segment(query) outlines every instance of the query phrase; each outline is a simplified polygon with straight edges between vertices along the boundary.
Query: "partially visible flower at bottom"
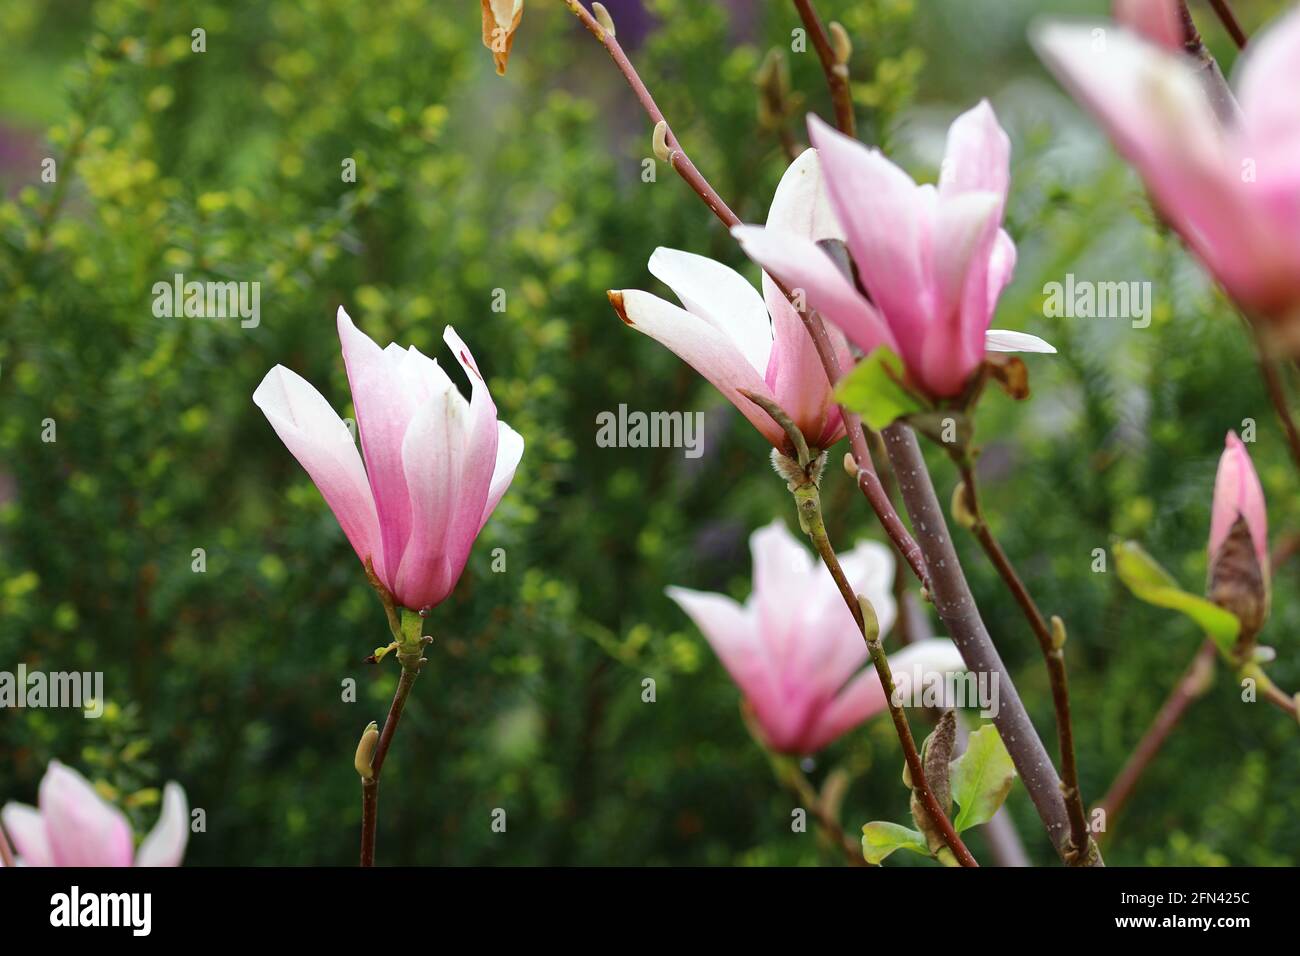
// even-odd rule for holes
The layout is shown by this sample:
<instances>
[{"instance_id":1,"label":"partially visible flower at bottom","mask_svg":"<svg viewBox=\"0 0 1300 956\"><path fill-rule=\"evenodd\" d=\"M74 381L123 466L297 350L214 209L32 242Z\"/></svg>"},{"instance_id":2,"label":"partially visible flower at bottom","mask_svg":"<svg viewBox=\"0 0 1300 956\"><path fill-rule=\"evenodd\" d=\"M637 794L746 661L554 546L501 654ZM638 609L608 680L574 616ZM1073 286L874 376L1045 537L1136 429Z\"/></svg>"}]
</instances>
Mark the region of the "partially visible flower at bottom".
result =
<instances>
[{"instance_id":1,"label":"partially visible flower at bottom","mask_svg":"<svg viewBox=\"0 0 1300 956\"><path fill-rule=\"evenodd\" d=\"M163 790L162 810L158 821L136 850L131 825L121 810L104 800L81 774L59 762L51 761L38 789L38 808L15 802L4 804L0 817L18 855L18 865L49 867L179 867L189 836L189 813L185 791L175 782L168 782Z\"/></svg>"},{"instance_id":2,"label":"partially visible flower at bottom","mask_svg":"<svg viewBox=\"0 0 1300 956\"><path fill-rule=\"evenodd\" d=\"M753 592L743 605L724 595L672 587L666 592L696 623L746 698L765 743L774 751L796 755L813 754L888 706L877 672L868 664L868 650L852 616L829 573L779 520L752 534ZM891 591L894 560L888 548L876 542L862 542L840 559L854 592L866 596L876 610L882 637L895 620L896 606ZM914 643L889 658L895 671L949 672L963 669L962 659L950 640L934 639Z\"/></svg>"}]
</instances>

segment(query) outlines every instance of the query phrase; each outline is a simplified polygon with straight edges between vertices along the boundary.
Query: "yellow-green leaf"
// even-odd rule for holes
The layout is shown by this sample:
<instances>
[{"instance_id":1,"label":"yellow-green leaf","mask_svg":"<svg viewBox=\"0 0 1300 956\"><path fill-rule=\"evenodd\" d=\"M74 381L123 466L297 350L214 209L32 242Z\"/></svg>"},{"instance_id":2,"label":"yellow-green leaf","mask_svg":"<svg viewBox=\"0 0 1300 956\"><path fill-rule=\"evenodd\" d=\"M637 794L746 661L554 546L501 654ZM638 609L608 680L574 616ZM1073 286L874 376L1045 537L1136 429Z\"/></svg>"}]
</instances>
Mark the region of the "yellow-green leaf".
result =
<instances>
[{"instance_id":1,"label":"yellow-green leaf","mask_svg":"<svg viewBox=\"0 0 1300 956\"><path fill-rule=\"evenodd\" d=\"M969 735L965 752L952 763L951 785L953 798L960 810L952 822L958 832L988 822L1005 800L1016 777L1015 767L995 727L991 724L985 724Z\"/></svg>"},{"instance_id":2,"label":"yellow-green leaf","mask_svg":"<svg viewBox=\"0 0 1300 956\"><path fill-rule=\"evenodd\" d=\"M883 821L875 821L864 826L862 842L864 857L869 863L878 864L898 849L905 849L928 857L930 854L922 834L901 825Z\"/></svg>"},{"instance_id":3,"label":"yellow-green leaf","mask_svg":"<svg viewBox=\"0 0 1300 956\"><path fill-rule=\"evenodd\" d=\"M1237 618L1230 612L1199 596L1184 591L1173 576L1159 564L1136 542L1128 541L1115 544L1113 549L1120 578L1136 597L1149 604L1175 610L1190 618L1226 652L1230 651L1236 642L1240 627Z\"/></svg>"},{"instance_id":4,"label":"yellow-green leaf","mask_svg":"<svg viewBox=\"0 0 1300 956\"><path fill-rule=\"evenodd\" d=\"M900 357L887 347L879 346L864 358L839 381L836 390L836 400L848 409L861 415L868 427L878 431L890 425L899 418L920 410L924 407L919 399L902 386L904 367Z\"/></svg>"}]
</instances>

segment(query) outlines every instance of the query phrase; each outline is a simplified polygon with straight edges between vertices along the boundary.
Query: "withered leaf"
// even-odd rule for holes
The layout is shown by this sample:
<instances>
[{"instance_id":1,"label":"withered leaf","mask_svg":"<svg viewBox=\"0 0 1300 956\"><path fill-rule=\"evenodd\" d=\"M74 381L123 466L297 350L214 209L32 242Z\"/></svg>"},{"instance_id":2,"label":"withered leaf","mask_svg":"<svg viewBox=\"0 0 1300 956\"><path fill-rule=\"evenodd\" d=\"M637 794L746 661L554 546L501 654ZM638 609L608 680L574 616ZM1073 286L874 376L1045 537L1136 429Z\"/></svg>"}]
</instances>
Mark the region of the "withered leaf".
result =
<instances>
[{"instance_id":1,"label":"withered leaf","mask_svg":"<svg viewBox=\"0 0 1300 956\"><path fill-rule=\"evenodd\" d=\"M523 12L524 0L481 0L482 10L482 43L492 52L498 75L504 75L516 32L520 24Z\"/></svg>"}]
</instances>

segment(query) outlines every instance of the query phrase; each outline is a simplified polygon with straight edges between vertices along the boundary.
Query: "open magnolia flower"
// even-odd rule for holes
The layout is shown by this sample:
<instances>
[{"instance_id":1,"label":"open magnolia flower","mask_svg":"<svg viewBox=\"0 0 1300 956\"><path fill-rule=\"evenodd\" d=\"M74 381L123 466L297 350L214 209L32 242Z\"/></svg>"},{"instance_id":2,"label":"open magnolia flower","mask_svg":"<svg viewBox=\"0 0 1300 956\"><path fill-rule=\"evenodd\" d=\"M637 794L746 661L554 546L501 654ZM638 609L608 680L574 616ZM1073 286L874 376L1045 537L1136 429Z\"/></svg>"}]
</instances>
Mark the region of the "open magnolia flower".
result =
<instances>
[{"instance_id":1,"label":"open magnolia flower","mask_svg":"<svg viewBox=\"0 0 1300 956\"><path fill-rule=\"evenodd\" d=\"M1208 595L1213 602L1234 613L1241 623L1243 634L1253 636L1263 624L1268 612L1270 595L1270 562L1267 537L1267 514L1262 487L1245 446L1234 432L1229 431L1216 475L1208 550Z\"/></svg>"},{"instance_id":2,"label":"open magnolia flower","mask_svg":"<svg viewBox=\"0 0 1300 956\"><path fill-rule=\"evenodd\" d=\"M684 309L646 292L634 290L610 291L609 298L624 322L668 347L720 390L778 450L788 444L784 431L763 409L740 393L742 389L773 401L790 416L813 448L827 449L844 435L844 426L827 377L801 317L767 274L762 275L762 295L740 274L713 259L659 247L649 261L649 271L673 290ZM789 166L777 189L768 217L769 227L797 234L810 242L837 237L838 228L827 204L817 152L809 149ZM839 330L827 329L843 368L851 362L847 345Z\"/></svg>"},{"instance_id":3,"label":"open magnolia flower","mask_svg":"<svg viewBox=\"0 0 1300 956\"><path fill-rule=\"evenodd\" d=\"M1098 24L1046 22L1032 37L1041 57L1062 82L1105 127L1119 152L1138 169L1157 207L1233 299L1253 317L1265 320L1291 348L1300 347L1300 111L1296 100L1300 84L1300 13L1298 9L1252 40L1236 74L1240 113L1226 124L1216 113L1197 76L1202 64L1186 54L1170 50L1122 28L1105 29Z\"/></svg>"},{"instance_id":4,"label":"open magnolia flower","mask_svg":"<svg viewBox=\"0 0 1300 956\"><path fill-rule=\"evenodd\" d=\"M401 606L417 611L443 602L459 580L474 541L511 482L523 450L523 439L497 417L497 411L471 353L449 325L443 336L470 381L472 397L467 401L437 362L414 349L391 344L381 349L339 308L337 322L366 464L346 424L314 387L294 372L277 365L265 377L252 398L318 487L357 554Z\"/></svg>"},{"instance_id":5,"label":"open magnolia flower","mask_svg":"<svg viewBox=\"0 0 1300 956\"><path fill-rule=\"evenodd\" d=\"M886 698L858 627L828 571L800 544L779 519L752 534L753 592L743 606L727 596L672 587L666 593L693 619L743 693L766 744L775 751L797 755L814 753L888 706ZM863 595L874 605L882 636L894 622L896 608L892 595L893 557L888 548L875 542L863 542L841 558L844 571L855 592ZM947 673L964 668L960 654L949 640L933 639L910 645L889 658L896 672Z\"/></svg>"},{"instance_id":6,"label":"open magnolia flower","mask_svg":"<svg viewBox=\"0 0 1300 956\"><path fill-rule=\"evenodd\" d=\"M988 103L984 101L951 124L939 187L919 184L880 153L832 129L815 116L809 116L809 135L820 153L834 217L842 230L865 296L846 272L810 237L769 223L767 227L739 226L732 230L750 257L795 290L804 291L808 305L845 332L865 354L883 345L901 357L911 383L934 398L958 396L989 350L1054 352L1050 345L1031 335L987 330L998 299L1013 273L1016 247L1001 225L1009 181L1009 141Z\"/></svg>"},{"instance_id":7,"label":"open magnolia flower","mask_svg":"<svg viewBox=\"0 0 1300 956\"><path fill-rule=\"evenodd\" d=\"M173 781L166 784L163 793L162 810L158 821L136 850L130 823L119 809L103 799L81 774L57 761L51 761L39 786L38 797L39 808L12 802L4 805L0 818L14 845L20 865L51 867L179 867L189 836L189 814L185 791Z\"/></svg>"}]
</instances>

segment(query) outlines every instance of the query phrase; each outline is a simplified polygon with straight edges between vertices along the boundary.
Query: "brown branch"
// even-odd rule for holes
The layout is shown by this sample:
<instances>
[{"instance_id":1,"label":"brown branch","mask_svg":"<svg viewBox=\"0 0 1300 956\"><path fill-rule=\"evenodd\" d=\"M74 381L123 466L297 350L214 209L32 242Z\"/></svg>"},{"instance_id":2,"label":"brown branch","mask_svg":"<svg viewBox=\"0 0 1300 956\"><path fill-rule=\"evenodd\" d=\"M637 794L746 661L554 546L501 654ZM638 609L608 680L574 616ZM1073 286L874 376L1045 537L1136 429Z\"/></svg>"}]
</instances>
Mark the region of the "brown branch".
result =
<instances>
[{"instance_id":1,"label":"brown branch","mask_svg":"<svg viewBox=\"0 0 1300 956\"><path fill-rule=\"evenodd\" d=\"M971 672L990 675L998 694L998 709L992 720L1059 855L1067 862L1071 844L1069 823L1060 780L1006 668L982 620L953 545L944 516L914 432L905 424L897 423L884 430L883 437L903 499L931 575L931 596L937 612ZM1083 862L1087 865L1104 866L1099 852Z\"/></svg>"},{"instance_id":2,"label":"brown branch","mask_svg":"<svg viewBox=\"0 0 1300 956\"><path fill-rule=\"evenodd\" d=\"M854 618L863 636L881 684L887 704L908 768L912 790L925 808L927 814L958 862L965 867L978 867L977 862L957 833L926 779L923 764L904 709L896 700L892 670L880 639L879 627L863 615L863 602L854 591L844 572L827 534L821 512L817 485L811 481L794 491L801 522L846 603L854 612Z\"/></svg>"},{"instance_id":3,"label":"brown branch","mask_svg":"<svg viewBox=\"0 0 1300 956\"><path fill-rule=\"evenodd\" d=\"M847 64L841 61L811 0L794 0L794 4L803 22L821 63L830 92L835 113L836 124L840 131L849 136L856 136L855 117Z\"/></svg>"},{"instance_id":4,"label":"brown branch","mask_svg":"<svg viewBox=\"0 0 1300 956\"><path fill-rule=\"evenodd\" d=\"M1244 50L1249 39L1237 20L1227 0L1209 0L1211 6L1238 48Z\"/></svg>"},{"instance_id":5,"label":"brown branch","mask_svg":"<svg viewBox=\"0 0 1300 956\"><path fill-rule=\"evenodd\" d=\"M1106 829L1102 831L1103 837L1109 835L1110 825L1123 809L1144 772L1154 759L1193 701L1203 695L1213 675L1217 652L1213 641L1205 639L1190 665L1160 708L1149 727L1098 805L1103 814Z\"/></svg>"},{"instance_id":6,"label":"brown branch","mask_svg":"<svg viewBox=\"0 0 1300 956\"><path fill-rule=\"evenodd\" d=\"M1233 124L1240 119L1240 110L1235 98L1219 66L1204 44L1185 0L1179 0L1179 10L1182 21L1185 52L1198 61L1197 76L1208 99L1220 121L1226 124Z\"/></svg>"},{"instance_id":7,"label":"brown branch","mask_svg":"<svg viewBox=\"0 0 1300 956\"><path fill-rule=\"evenodd\" d=\"M1300 431L1289 408L1286 392L1280 375L1278 362L1268 355L1265 344L1259 340L1258 366L1268 395L1284 431L1291 456L1297 467L1300 468Z\"/></svg>"},{"instance_id":8,"label":"brown branch","mask_svg":"<svg viewBox=\"0 0 1300 956\"><path fill-rule=\"evenodd\" d=\"M1079 784L1063 641L1059 641L988 525L980 504L974 472L967 457L958 460L970 528L1024 615L1037 639L1048 671L1056 719L1063 791L1069 821L1074 852L1068 856L1082 863L1094 849Z\"/></svg>"},{"instance_id":9,"label":"brown branch","mask_svg":"<svg viewBox=\"0 0 1300 956\"><path fill-rule=\"evenodd\" d=\"M417 649L413 653L397 652L402 668L395 694L376 746L371 763L371 776L362 779L363 801L363 813L360 863L361 867L373 867L374 863L379 785L380 774L407 700L424 660ZM421 638L422 645L429 643L432 638Z\"/></svg>"},{"instance_id":10,"label":"brown branch","mask_svg":"<svg viewBox=\"0 0 1300 956\"><path fill-rule=\"evenodd\" d=\"M1005 804L980 830L986 842L995 865L1004 868L1023 868L1031 865L1019 833ZM935 636L930 620L920 606L915 594L905 588L905 570L900 566L895 569L895 595L898 609L895 623L891 631L905 645L931 639ZM964 751L969 737L969 732L964 722L959 719L956 725L958 748ZM940 707L926 707L924 712L935 724L945 711ZM884 456L884 447L878 435L873 433L873 444L877 444L876 453Z\"/></svg>"}]
</instances>

